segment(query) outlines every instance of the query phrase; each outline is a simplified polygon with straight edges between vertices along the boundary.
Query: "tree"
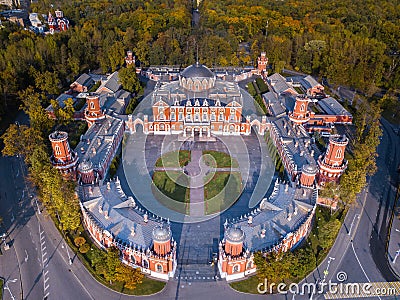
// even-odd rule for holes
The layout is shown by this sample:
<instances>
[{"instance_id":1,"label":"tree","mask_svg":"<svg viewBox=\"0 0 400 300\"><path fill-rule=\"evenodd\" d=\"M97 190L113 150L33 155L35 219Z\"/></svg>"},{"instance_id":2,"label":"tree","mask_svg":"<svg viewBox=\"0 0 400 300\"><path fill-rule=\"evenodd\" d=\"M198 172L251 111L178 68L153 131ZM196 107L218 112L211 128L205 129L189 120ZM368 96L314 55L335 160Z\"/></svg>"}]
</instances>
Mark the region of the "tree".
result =
<instances>
[{"instance_id":1,"label":"tree","mask_svg":"<svg viewBox=\"0 0 400 300\"><path fill-rule=\"evenodd\" d=\"M56 95L59 93L59 89L60 81L58 77L58 73L56 72L52 72L46 71L42 73L40 72L34 72L35 82L35 87L39 90L44 92L48 95Z\"/></svg>"},{"instance_id":2,"label":"tree","mask_svg":"<svg viewBox=\"0 0 400 300\"><path fill-rule=\"evenodd\" d=\"M339 231L341 226L341 222L338 219L334 218L334 219L328 222L321 228L320 229L318 234L320 246L324 249L326 249L329 247L331 247Z\"/></svg>"},{"instance_id":3,"label":"tree","mask_svg":"<svg viewBox=\"0 0 400 300\"><path fill-rule=\"evenodd\" d=\"M24 112L28 114L30 120L30 124L32 128L47 135L54 124L54 121L48 117L48 114L42 106L43 96L35 91L31 86L17 94L22 102L22 108Z\"/></svg>"},{"instance_id":4,"label":"tree","mask_svg":"<svg viewBox=\"0 0 400 300\"><path fill-rule=\"evenodd\" d=\"M116 268L116 271L115 280L124 283L124 287L125 287L132 290L136 288L137 284L143 283L142 282L144 276L138 268L134 269L125 265L121 262L120 263Z\"/></svg>"},{"instance_id":5,"label":"tree","mask_svg":"<svg viewBox=\"0 0 400 300\"><path fill-rule=\"evenodd\" d=\"M86 239L83 237L79 236L74 239L74 244L78 247L79 247L86 243Z\"/></svg>"},{"instance_id":6,"label":"tree","mask_svg":"<svg viewBox=\"0 0 400 300\"><path fill-rule=\"evenodd\" d=\"M120 263L119 256L119 252L118 248L114 247L112 247L107 250L106 261L106 272L104 275L105 279L111 283L113 282L111 281L117 280L116 278L117 268L121 262Z\"/></svg>"},{"instance_id":7,"label":"tree","mask_svg":"<svg viewBox=\"0 0 400 300\"><path fill-rule=\"evenodd\" d=\"M79 247L79 252L83 254L87 253L90 249L90 245L86 243L85 243Z\"/></svg>"},{"instance_id":8,"label":"tree","mask_svg":"<svg viewBox=\"0 0 400 300\"><path fill-rule=\"evenodd\" d=\"M138 77L136 73L136 69L134 68L126 68L124 67L119 70L118 74L119 80L122 85L124 89L132 93L139 91L140 87L140 83Z\"/></svg>"},{"instance_id":9,"label":"tree","mask_svg":"<svg viewBox=\"0 0 400 300\"><path fill-rule=\"evenodd\" d=\"M73 99L69 98L64 101L64 106L65 107L61 108L57 100L51 100L50 103L52 105L55 116L57 120L60 124L66 125L70 124L73 120L74 115L75 111Z\"/></svg>"},{"instance_id":10,"label":"tree","mask_svg":"<svg viewBox=\"0 0 400 300\"><path fill-rule=\"evenodd\" d=\"M108 58L112 72L116 71L119 67L123 65L124 61L125 54L124 51L124 47L122 43L118 41L114 43L113 43L108 52Z\"/></svg>"},{"instance_id":11,"label":"tree","mask_svg":"<svg viewBox=\"0 0 400 300\"><path fill-rule=\"evenodd\" d=\"M22 155L28 163L31 155L38 146L43 143L43 139L40 132L31 127L25 125L21 125L11 124L4 133L1 137L4 143L4 147L1 153L6 156Z\"/></svg>"}]
</instances>

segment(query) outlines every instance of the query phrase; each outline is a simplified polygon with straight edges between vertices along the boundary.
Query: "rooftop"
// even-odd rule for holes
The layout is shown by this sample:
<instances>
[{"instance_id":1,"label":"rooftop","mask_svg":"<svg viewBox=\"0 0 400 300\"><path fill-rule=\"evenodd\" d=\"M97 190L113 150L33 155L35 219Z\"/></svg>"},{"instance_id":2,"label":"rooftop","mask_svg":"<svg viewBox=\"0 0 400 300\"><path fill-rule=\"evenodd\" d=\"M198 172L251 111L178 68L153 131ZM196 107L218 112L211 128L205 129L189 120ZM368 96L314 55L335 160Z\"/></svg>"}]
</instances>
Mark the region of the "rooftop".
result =
<instances>
[{"instance_id":1,"label":"rooftop","mask_svg":"<svg viewBox=\"0 0 400 300\"><path fill-rule=\"evenodd\" d=\"M100 186L93 186L91 190L89 187L81 187L81 200L83 206L100 226L122 241L135 248L141 248L143 249L150 248L152 244L153 231L160 227L161 222L157 222L152 218L148 218L147 222L144 221L144 215L149 214L137 206L133 198L125 195L121 188L119 180L113 180L108 184Z\"/></svg>"},{"instance_id":2,"label":"rooftop","mask_svg":"<svg viewBox=\"0 0 400 300\"><path fill-rule=\"evenodd\" d=\"M92 125L85 134L81 136L81 140L78 144L76 148L76 152L78 153L80 162L90 159L93 164L93 169L99 169L103 161L108 157L107 153L112 150L112 145L117 136L120 127L123 126L123 121L119 119L109 116L104 119L100 120Z\"/></svg>"},{"instance_id":3,"label":"rooftop","mask_svg":"<svg viewBox=\"0 0 400 300\"><path fill-rule=\"evenodd\" d=\"M187 78L210 78L215 77L215 75L212 71L202 64L196 63L186 68L181 72L181 76Z\"/></svg>"},{"instance_id":4,"label":"rooftop","mask_svg":"<svg viewBox=\"0 0 400 300\"><path fill-rule=\"evenodd\" d=\"M94 83L94 81L91 76L85 73L82 74L73 82L88 87Z\"/></svg>"},{"instance_id":5,"label":"rooftop","mask_svg":"<svg viewBox=\"0 0 400 300\"><path fill-rule=\"evenodd\" d=\"M100 94L103 92L108 92L115 93L120 89L121 85L119 82L118 72L116 70L115 72L108 76L106 80L104 81L102 81L102 83L99 87L96 92Z\"/></svg>"},{"instance_id":6,"label":"rooftop","mask_svg":"<svg viewBox=\"0 0 400 300\"><path fill-rule=\"evenodd\" d=\"M274 73L274 74L268 77L267 76L267 80L270 84L275 92L276 93L279 95L281 94L289 91L294 94L298 94L297 93L287 82L286 79L282 75L278 73Z\"/></svg>"},{"instance_id":7,"label":"rooftop","mask_svg":"<svg viewBox=\"0 0 400 300\"><path fill-rule=\"evenodd\" d=\"M331 115L340 115L347 116L351 117L352 115L335 99L331 97L327 97L318 101L317 104L326 114Z\"/></svg>"},{"instance_id":8,"label":"rooftop","mask_svg":"<svg viewBox=\"0 0 400 300\"><path fill-rule=\"evenodd\" d=\"M316 201L316 192L312 190L301 189L293 188L288 185L283 184L275 182L274 190L269 198L265 198L261 203L259 208L254 211L245 218L235 223L244 233L244 246L252 251L267 249L277 244L284 237L297 229L307 218L312 211ZM249 224L250 215L253 218Z\"/></svg>"},{"instance_id":9,"label":"rooftop","mask_svg":"<svg viewBox=\"0 0 400 300\"><path fill-rule=\"evenodd\" d=\"M311 140L309 136L304 127L300 125L294 126L289 120L287 116L282 117L272 121L272 129L276 131L280 137L283 148L287 155L293 162L297 171L300 171L303 165L308 164L312 165L316 164L314 157L310 153L313 149L311 145Z\"/></svg>"}]
</instances>

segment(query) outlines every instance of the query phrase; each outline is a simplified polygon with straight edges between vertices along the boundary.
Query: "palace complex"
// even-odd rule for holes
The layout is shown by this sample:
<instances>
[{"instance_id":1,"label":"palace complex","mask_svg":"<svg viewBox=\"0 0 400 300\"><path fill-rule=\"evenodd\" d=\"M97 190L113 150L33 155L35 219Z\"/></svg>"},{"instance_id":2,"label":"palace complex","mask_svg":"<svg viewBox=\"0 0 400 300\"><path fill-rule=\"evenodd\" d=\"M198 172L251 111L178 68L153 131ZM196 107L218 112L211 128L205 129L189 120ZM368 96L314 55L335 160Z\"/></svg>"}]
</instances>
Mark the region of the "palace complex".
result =
<instances>
[{"instance_id":1,"label":"palace complex","mask_svg":"<svg viewBox=\"0 0 400 300\"><path fill-rule=\"evenodd\" d=\"M140 204L141 199L126 195L118 178L110 179L107 175L111 162L118 152L125 134L135 134L139 130L148 135L176 135L177 139L189 139L195 136L201 141L211 142L220 136L247 136L251 134L265 135L275 146L284 165L287 176L287 182L274 181L273 192L261 199L256 207L239 217L225 222L223 236L219 236L218 269L221 277L231 281L255 272L256 268L253 259L254 251L288 251L300 243L310 232L315 209L318 202L318 189L323 187L326 182L337 182L347 166L344 154L348 139L345 135L334 134L330 135L327 149L321 152L310 133L331 133L337 124L351 124L352 116L334 99L324 94L324 88L310 76L285 78L279 74L267 75L267 57L263 52L258 60L258 69L240 71L235 74L225 73L225 79L198 62L181 71L153 74L151 70L141 70L142 75L159 80L153 92L143 99L151 108L132 115L123 114L131 96L120 87L117 72L107 76L84 74L73 83L68 94L76 102L84 98L87 104L74 115L76 119L86 120L89 127L74 150L69 147L67 132L54 132L49 136L53 151L51 162L64 176L78 181L80 202L84 224L92 237L101 248L116 246L121 250L123 262L133 267L139 267L145 273L165 281L174 276L179 248L174 239L169 220L151 213ZM270 90L263 97L270 116L258 116L249 107L249 103L254 107L253 98L238 85L237 81L247 78L254 74L263 75ZM125 59L127 64L134 65L135 59L131 51ZM94 83L100 81L100 87L93 93L87 93ZM55 117L51 107L46 109L51 117Z\"/></svg>"}]
</instances>

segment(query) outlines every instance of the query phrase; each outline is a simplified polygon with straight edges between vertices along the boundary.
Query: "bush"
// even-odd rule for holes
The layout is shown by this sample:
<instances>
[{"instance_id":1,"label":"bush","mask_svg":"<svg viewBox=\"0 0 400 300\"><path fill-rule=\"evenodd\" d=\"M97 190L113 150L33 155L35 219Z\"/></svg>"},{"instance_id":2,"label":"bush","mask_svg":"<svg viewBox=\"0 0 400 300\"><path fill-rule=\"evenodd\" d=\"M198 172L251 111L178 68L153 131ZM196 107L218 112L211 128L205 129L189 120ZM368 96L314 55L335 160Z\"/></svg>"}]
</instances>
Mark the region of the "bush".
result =
<instances>
[{"instance_id":1,"label":"bush","mask_svg":"<svg viewBox=\"0 0 400 300\"><path fill-rule=\"evenodd\" d=\"M74 240L74 243L78 248L85 244L86 243L86 239L84 237L78 236L80 237L76 237Z\"/></svg>"},{"instance_id":2,"label":"bush","mask_svg":"<svg viewBox=\"0 0 400 300\"><path fill-rule=\"evenodd\" d=\"M79 247L79 252L83 254L87 253L90 249L90 245L86 243L85 243Z\"/></svg>"}]
</instances>

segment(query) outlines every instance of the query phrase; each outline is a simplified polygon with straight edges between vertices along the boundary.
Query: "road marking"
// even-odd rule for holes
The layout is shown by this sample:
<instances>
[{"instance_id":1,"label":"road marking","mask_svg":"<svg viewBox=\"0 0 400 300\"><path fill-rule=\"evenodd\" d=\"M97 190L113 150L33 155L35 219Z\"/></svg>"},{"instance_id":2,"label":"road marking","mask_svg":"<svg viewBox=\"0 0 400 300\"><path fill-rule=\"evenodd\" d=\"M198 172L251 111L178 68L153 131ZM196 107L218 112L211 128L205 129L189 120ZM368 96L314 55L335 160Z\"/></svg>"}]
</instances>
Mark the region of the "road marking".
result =
<instances>
[{"instance_id":1,"label":"road marking","mask_svg":"<svg viewBox=\"0 0 400 300\"><path fill-rule=\"evenodd\" d=\"M42 261L43 262L43 266L44 264L47 260L46 256Z\"/></svg>"},{"instance_id":2,"label":"road marking","mask_svg":"<svg viewBox=\"0 0 400 300\"><path fill-rule=\"evenodd\" d=\"M42 250L43 252L46 248L46 246L43 246Z\"/></svg>"},{"instance_id":3,"label":"road marking","mask_svg":"<svg viewBox=\"0 0 400 300\"><path fill-rule=\"evenodd\" d=\"M47 269L44 274L45 277L49 272Z\"/></svg>"},{"instance_id":4,"label":"road marking","mask_svg":"<svg viewBox=\"0 0 400 300\"><path fill-rule=\"evenodd\" d=\"M47 252L43 252L42 254L42 258L43 257L47 255ZM42 251L44 250L43 248Z\"/></svg>"},{"instance_id":5,"label":"road marking","mask_svg":"<svg viewBox=\"0 0 400 300\"><path fill-rule=\"evenodd\" d=\"M44 297L45 298L47 298L49 296L49 292L47 292Z\"/></svg>"},{"instance_id":6,"label":"road marking","mask_svg":"<svg viewBox=\"0 0 400 300\"><path fill-rule=\"evenodd\" d=\"M49 287L49 285L45 285L44 288L45 292Z\"/></svg>"},{"instance_id":7,"label":"road marking","mask_svg":"<svg viewBox=\"0 0 400 300\"><path fill-rule=\"evenodd\" d=\"M369 282L371 282L364 269L362 266L360 261L356 253L353 242L351 242L352 249L358 263L361 269L368 281ZM381 297L380 296L376 296L379 297L377 298L381 300Z\"/></svg>"}]
</instances>

